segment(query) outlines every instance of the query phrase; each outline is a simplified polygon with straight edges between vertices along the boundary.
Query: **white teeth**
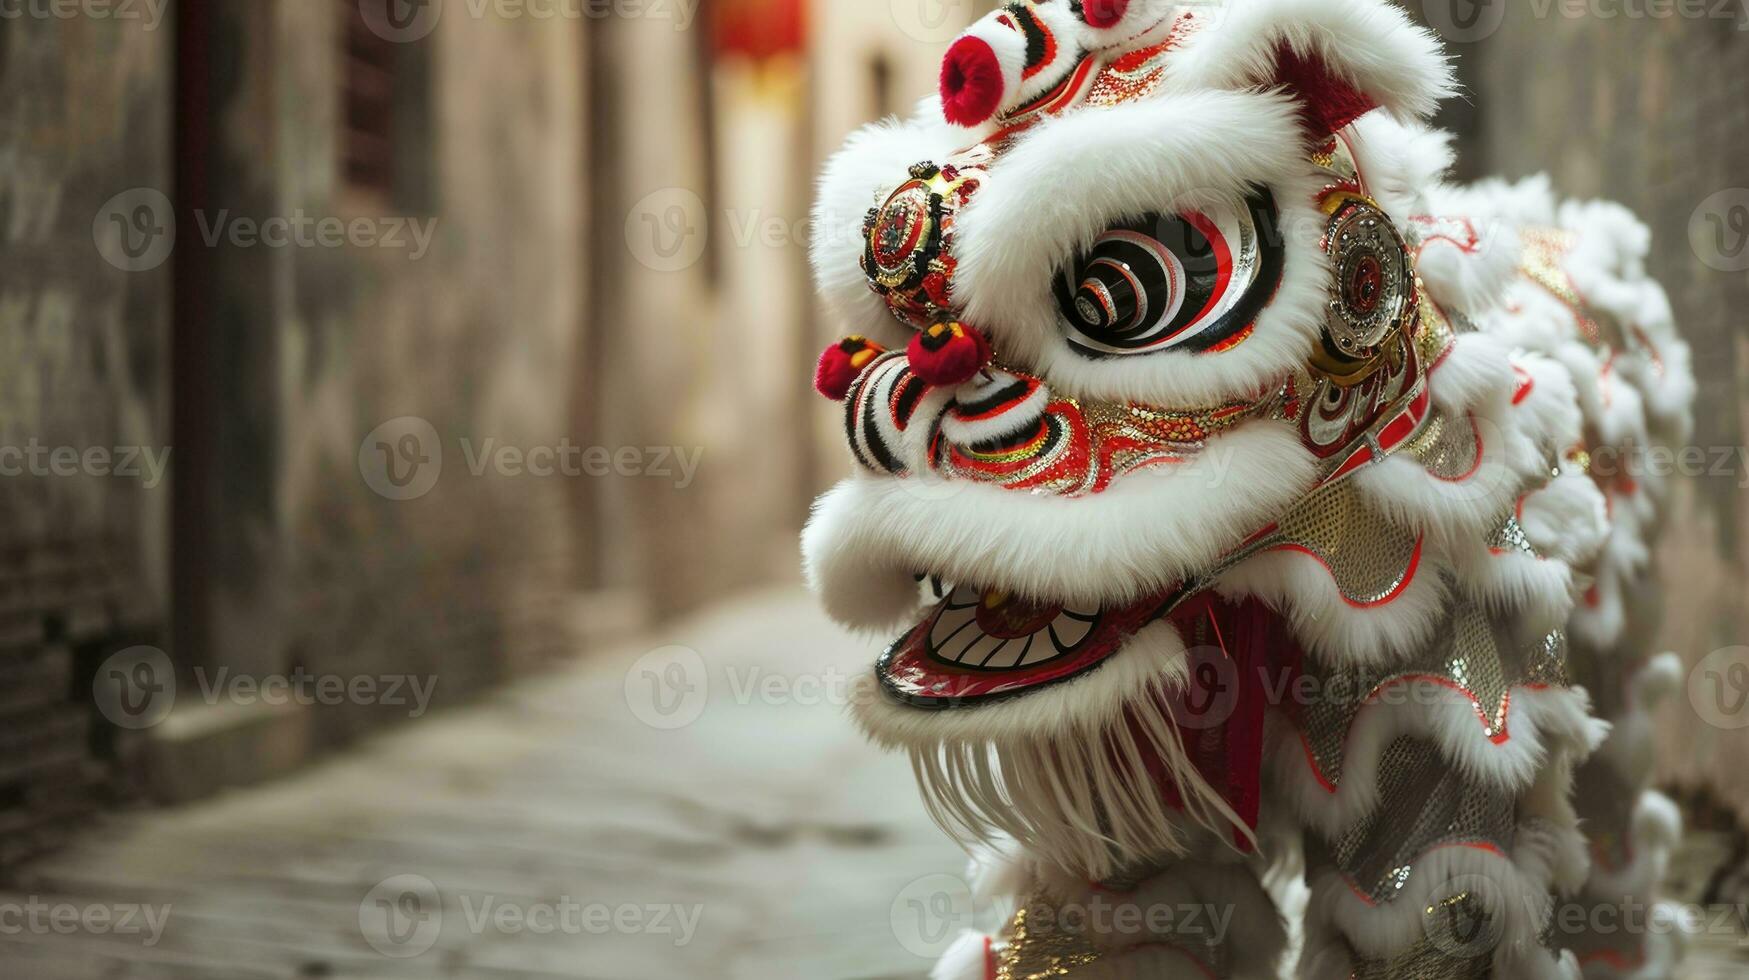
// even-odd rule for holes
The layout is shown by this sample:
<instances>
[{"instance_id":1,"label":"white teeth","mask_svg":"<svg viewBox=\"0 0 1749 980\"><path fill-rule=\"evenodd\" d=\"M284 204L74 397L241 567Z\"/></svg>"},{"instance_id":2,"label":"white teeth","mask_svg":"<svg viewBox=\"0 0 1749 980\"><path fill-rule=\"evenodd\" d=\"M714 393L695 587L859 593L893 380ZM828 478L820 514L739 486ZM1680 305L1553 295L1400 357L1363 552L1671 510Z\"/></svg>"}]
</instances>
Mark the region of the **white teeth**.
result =
<instances>
[{"instance_id":1,"label":"white teeth","mask_svg":"<svg viewBox=\"0 0 1749 980\"><path fill-rule=\"evenodd\" d=\"M1032 657L1029 651L1038 649L1042 645L1049 650L1049 644L1041 644L1036 637L1017 639L1008 641L1005 647L984 666L993 669L1010 669L1023 665L1022 656Z\"/></svg>"},{"instance_id":2,"label":"white teeth","mask_svg":"<svg viewBox=\"0 0 1749 980\"><path fill-rule=\"evenodd\" d=\"M960 652L951 658L954 662L966 666L980 666L998 652L1004 641L978 631L978 635L962 645L958 639L954 642Z\"/></svg>"},{"instance_id":3,"label":"white teeth","mask_svg":"<svg viewBox=\"0 0 1749 980\"><path fill-rule=\"evenodd\" d=\"M1092 623L1083 621L1066 614L1057 616L1048 629L1061 647L1071 648L1082 642L1092 630Z\"/></svg>"},{"instance_id":4,"label":"white teeth","mask_svg":"<svg viewBox=\"0 0 1749 980\"><path fill-rule=\"evenodd\" d=\"M1086 620L1091 620L1096 619L1102 608L1096 605L1083 608L1078 606L1069 605L1065 605L1062 610L1066 614L1080 617Z\"/></svg>"},{"instance_id":5,"label":"white teeth","mask_svg":"<svg viewBox=\"0 0 1749 980\"><path fill-rule=\"evenodd\" d=\"M928 644L931 655L940 661L972 668L999 670L1026 667L1052 660L1085 641L1091 634L1099 618L1098 609L1087 612L1067 608L1044 628L1032 636L1005 640L986 634L975 620L984 599L984 590L942 582L938 595L935 576L926 576L919 582L924 601L940 607L930 628Z\"/></svg>"},{"instance_id":6,"label":"white teeth","mask_svg":"<svg viewBox=\"0 0 1749 980\"><path fill-rule=\"evenodd\" d=\"M1059 655L1058 651L1054 645L1049 642L1049 636L1035 636L1030 647L1026 652L1023 660L1017 665L1022 667L1044 662L1053 659Z\"/></svg>"},{"instance_id":7,"label":"white teeth","mask_svg":"<svg viewBox=\"0 0 1749 980\"><path fill-rule=\"evenodd\" d=\"M943 647L951 641L962 641L966 634L977 630L976 624L972 622L975 607L956 609L950 607L943 610L930 632L930 649L938 655L943 655Z\"/></svg>"}]
</instances>

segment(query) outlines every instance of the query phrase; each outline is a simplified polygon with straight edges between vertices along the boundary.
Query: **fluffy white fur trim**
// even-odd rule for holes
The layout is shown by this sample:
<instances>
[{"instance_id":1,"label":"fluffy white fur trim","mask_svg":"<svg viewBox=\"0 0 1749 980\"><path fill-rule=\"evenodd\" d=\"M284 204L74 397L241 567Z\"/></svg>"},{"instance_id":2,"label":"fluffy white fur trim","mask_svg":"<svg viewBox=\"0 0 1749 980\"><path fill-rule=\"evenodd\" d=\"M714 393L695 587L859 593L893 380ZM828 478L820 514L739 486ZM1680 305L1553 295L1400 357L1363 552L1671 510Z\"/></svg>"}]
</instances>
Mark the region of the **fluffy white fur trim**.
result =
<instances>
[{"instance_id":1,"label":"fluffy white fur trim","mask_svg":"<svg viewBox=\"0 0 1749 980\"><path fill-rule=\"evenodd\" d=\"M989 44L996 55L1001 68L1005 101L1012 102L1025 96L1021 94L1027 59L1027 41L1019 31L997 25L994 20L1002 14L998 11L987 16L962 36L975 36ZM1050 8L1041 8L1039 14L1043 20L1060 22L1048 24L1053 30L1061 27L1060 18L1050 17ZM1053 83L1054 79L1041 76L1033 86L1037 87Z\"/></svg>"},{"instance_id":2,"label":"fluffy white fur trim","mask_svg":"<svg viewBox=\"0 0 1749 980\"><path fill-rule=\"evenodd\" d=\"M1427 214L1430 206L1426 193L1444 178L1454 160L1451 134L1431 128L1417 121L1405 121L1389 114L1371 113L1354 122L1348 132L1348 140L1364 183L1369 193L1401 227L1413 216Z\"/></svg>"},{"instance_id":3,"label":"fluffy white fur trim","mask_svg":"<svg viewBox=\"0 0 1749 980\"><path fill-rule=\"evenodd\" d=\"M1428 534L1430 539L1442 545L1485 534L1514 504L1525 481L1512 464L1515 455L1511 441L1513 434L1496 420L1474 412L1473 419L1482 444L1481 463L1466 478L1452 482L1433 476L1415 459L1401 452L1358 472L1352 477L1373 505L1391 521ZM1461 417L1448 420L1447 424L1466 424Z\"/></svg>"},{"instance_id":4,"label":"fluffy white fur trim","mask_svg":"<svg viewBox=\"0 0 1749 980\"><path fill-rule=\"evenodd\" d=\"M872 672L857 679L852 699L852 713L868 735L883 747L910 749L931 746L943 741L1002 742L1030 739L1066 739L1112 723L1129 704L1145 700L1153 689L1182 685L1186 680L1185 646L1170 622L1158 621L1135 633L1120 651L1096 669L1072 681L1051 685L1022 698L979 707L944 711L924 711L886 698ZM1000 835L980 839L997 842Z\"/></svg>"},{"instance_id":5,"label":"fluffy white fur trim","mask_svg":"<svg viewBox=\"0 0 1749 980\"><path fill-rule=\"evenodd\" d=\"M1577 403L1577 392L1571 375L1563 365L1549 358L1526 352L1519 352L1512 357L1512 364L1529 377L1531 388L1515 408L1520 426L1553 459L1580 443L1584 436L1583 419Z\"/></svg>"},{"instance_id":6,"label":"fluffy white fur trim","mask_svg":"<svg viewBox=\"0 0 1749 980\"><path fill-rule=\"evenodd\" d=\"M1395 688L1392 698L1365 706L1355 718L1345 743L1342 777L1333 793L1313 770L1301 737L1290 725L1282 725L1273 738L1268 763L1274 780L1304 821L1334 839L1377 807L1379 766L1386 749L1400 737L1430 739L1448 761L1473 780L1517 795L1532 785L1552 751L1567 751L1579 758L1589 754L1608 733L1608 725L1591 717L1589 696L1582 690L1513 688L1506 742L1496 744L1488 735L1474 704L1464 695L1438 684L1416 681Z\"/></svg>"},{"instance_id":7,"label":"fluffy white fur trim","mask_svg":"<svg viewBox=\"0 0 1749 980\"><path fill-rule=\"evenodd\" d=\"M1370 503L1394 523L1425 533L1434 543L1447 548L1488 533L1515 504L1528 480L1546 479L1546 456L1515 416L1511 402L1515 379L1505 352L1495 340L1481 333L1462 336L1453 349L1431 373L1432 402L1448 425L1472 425L1480 444L1479 460L1473 471L1456 480L1437 477L1410 454L1401 451L1354 474L1352 478Z\"/></svg>"},{"instance_id":8,"label":"fluffy white fur trim","mask_svg":"<svg viewBox=\"0 0 1749 980\"><path fill-rule=\"evenodd\" d=\"M1317 240L1327 222L1311 205L1317 186L1309 177L1294 106L1283 98L1255 93L1202 92L1078 112L1045 122L997 163L986 185L958 217L956 295L965 297L964 319L988 331L999 354L1039 375L1064 394L1179 407L1253 395L1304 361L1318 334L1328 286L1327 262ZM1094 360L1074 352L1066 338L1052 287L1060 269L1116 223L1150 214L1237 209L1257 184L1273 190L1287 252L1282 284L1256 324L1255 334L1234 349L1208 355L1169 351Z\"/></svg>"},{"instance_id":9,"label":"fluffy white fur trim","mask_svg":"<svg viewBox=\"0 0 1749 980\"><path fill-rule=\"evenodd\" d=\"M1666 928L1650 932L1645 936L1642 950L1643 960L1638 968L1625 973L1616 970L1607 963L1597 962L1586 965L1586 978L1596 977L1602 980L1668 980L1677 975L1678 968L1685 958L1690 939L1682 927L1685 915L1682 907L1672 903L1659 903L1654 906L1653 919L1670 925Z\"/></svg>"},{"instance_id":10,"label":"fluffy white fur trim","mask_svg":"<svg viewBox=\"0 0 1749 980\"><path fill-rule=\"evenodd\" d=\"M1185 683L1185 647L1170 623L1161 621L1140 630L1117 655L1090 674L1016 700L957 711L927 713L886 700L870 675L853 692L854 711L865 730L879 743L908 750L927 810L940 827L964 844L1011 840L1055 873L1090 880L1106 880L1123 868L1185 852L1198 831L1226 834L1248 831L1244 822L1193 767L1165 703ZM1168 807L1148 766L1150 757L1163 763L1186 806L1182 811Z\"/></svg>"},{"instance_id":11,"label":"fluffy white fur trim","mask_svg":"<svg viewBox=\"0 0 1749 980\"><path fill-rule=\"evenodd\" d=\"M1514 631L1524 643L1563 627L1575 604L1575 582L1571 568L1563 562L1512 551L1496 554L1484 542L1474 540L1453 549L1452 558L1461 591L1496 616L1510 616Z\"/></svg>"},{"instance_id":12,"label":"fluffy white fur trim","mask_svg":"<svg viewBox=\"0 0 1749 980\"><path fill-rule=\"evenodd\" d=\"M1643 517L1619 494L1609 494L1613 501L1610 533L1596 564L1593 586L1575 612L1570 623L1570 634L1577 643L1590 651L1605 651L1616 647L1630 627L1628 600L1630 594L1643 585L1641 581L1651 557Z\"/></svg>"},{"instance_id":13,"label":"fluffy white fur trim","mask_svg":"<svg viewBox=\"0 0 1749 980\"><path fill-rule=\"evenodd\" d=\"M937 963L929 975L930 980L987 980L987 964L991 938L982 933L967 930L961 934Z\"/></svg>"},{"instance_id":14,"label":"fluffy white fur trim","mask_svg":"<svg viewBox=\"0 0 1749 980\"><path fill-rule=\"evenodd\" d=\"M923 571L959 583L1002 588L1033 599L1093 604L1136 601L1211 566L1220 555L1281 515L1312 485L1316 465L1289 425L1257 421L1212 441L1202 456L1189 463L1141 471L1122 478L1104 493L1076 499L1019 493L969 481L945 481L921 474L902 480L852 477L818 500L802 540L807 579L833 618L852 627L883 629L895 626L919 605L914 576Z\"/></svg>"},{"instance_id":15,"label":"fluffy white fur trim","mask_svg":"<svg viewBox=\"0 0 1749 980\"><path fill-rule=\"evenodd\" d=\"M1469 191L1437 184L1426 191L1428 221L1417 228L1423 238L1418 250L1417 267L1435 301L1444 309L1477 317L1499 307L1518 272L1522 251L1519 228L1512 216L1495 213L1490 202L1487 207L1480 207Z\"/></svg>"},{"instance_id":16,"label":"fluffy white fur trim","mask_svg":"<svg viewBox=\"0 0 1749 980\"><path fill-rule=\"evenodd\" d=\"M1498 218L1511 227L1551 226L1556 223L1557 201L1549 177L1544 173L1513 182L1492 178L1464 186L1445 187L1440 192L1440 199L1448 204L1452 212L1483 216L1492 219Z\"/></svg>"},{"instance_id":17,"label":"fluffy white fur trim","mask_svg":"<svg viewBox=\"0 0 1749 980\"><path fill-rule=\"evenodd\" d=\"M1223 575L1217 582L1218 592L1230 598L1253 595L1286 616L1297 637L1317 659L1326 664L1380 666L1410 655L1432 639L1450 596L1437 559L1424 553L1413 579L1388 603L1367 607L1353 606L1343 595L1334 577L1320 560L1302 552L1285 550L1264 553L1245 561Z\"/></svg>"},{"instance_id":18,"label":"fluffy white fur trim","mask_svg":"<svg viewBox=\"0 0 1749 980\"><path fill-rule=\"evenodd\" d=\"M1611 719L1612 733L1598 751L1597 759L1607 764L1627 786L1642 787L1650 784L1656 761L1657 722L1655 715L1658 706L1683 686L1687 674L1680 658L1671 652L1650 659L1627 679L1628 700L1622 711Z\"/></svg>"},{"instance_id":19,"label":"fluffy white fur trim","mask_svg":"<svg viewBox=\"0 0 1749 980\"><path fill-rule=\"evenodd\" d=\"M1590 477L1578 470L1569 468L1545 486L1526 495L1520 509L1520 522L1528 538L1540 553L1578 568L1588 568L1595 562L1609 534L1609 527L1604 496Z\"/></svg>"},{"instance_id":20,"label":"fluffy white fur trim","mask_svg":"<svg viewBox=\"0 0 1749 980\"><path fill-rule=\"evenodd\" d=\"M1458 336L1448 354L1431 370L1430 383L1434 406L1449 415L1461 415L1481 406L1500 403L1508 399L1515 385L1510 359L1504 346L1487 334L1472 333Z\"/></svg>"},{"instance_id":21,"label":"fluffy white fur trim","mask_svg":"<svg viewBox=\"0 0 1749 980\"><path fill-rule=\"evenodd\" d=\"M1642 792L1633 812L1629 831L1633 861L1625 866L1612 870L1599 865L1593 866L1591 877L1583 892L1586 897L1603 902L1620 902L1625 898L1645 898L1654 894L1662 887L1673 851L1679 845L1683 831L1683 817L1676 803L1662 794L1648 790Z\"/></svg>"},{"instance_id":22,"label":"fluffy white fur trim","mask_svg":"<svg viewBox=\"0 0 1749 980\"><path fill-rule=\"evenodd\" d=\"M1405 889L1388 902L1375 906L1361 900L1338 872L1326 872L1316 877L1307 929L1309 948L1330 950L1335 936L1343 936L1360 956L1391 960L1430 938L1424 911L1430 904L1455 894L1470 892L1494 918L1492 936L1499 937L1493 953L1496 976L1527 980L1569 980L1571 967L1541 945L1539 936L1552 909L1550 862L1577 833L1552 827L1538 820L1520 824L1510 858L1470 848L1442 848L1420 857Z\"/></svg>"},{"instance_id":23,"label":"fluffy white fur trim","mask_svg":"<svg viewBox=\"0 0 1749 980\"><path fill-rule=\"evenodd\" d=\"M1284 44L1302 57L1321 60L1332 72L1393 113L1405 119L1430 116L1440 101L1456 92L1449 64L1435 35L1414 25L1397 6L1378 0L1229 0L1216 25L1190 38L1169 65L1168 74L1175 87L1237 89L1269 85L1276 79L1278 51Z\"/></svg>"}]
</instances>

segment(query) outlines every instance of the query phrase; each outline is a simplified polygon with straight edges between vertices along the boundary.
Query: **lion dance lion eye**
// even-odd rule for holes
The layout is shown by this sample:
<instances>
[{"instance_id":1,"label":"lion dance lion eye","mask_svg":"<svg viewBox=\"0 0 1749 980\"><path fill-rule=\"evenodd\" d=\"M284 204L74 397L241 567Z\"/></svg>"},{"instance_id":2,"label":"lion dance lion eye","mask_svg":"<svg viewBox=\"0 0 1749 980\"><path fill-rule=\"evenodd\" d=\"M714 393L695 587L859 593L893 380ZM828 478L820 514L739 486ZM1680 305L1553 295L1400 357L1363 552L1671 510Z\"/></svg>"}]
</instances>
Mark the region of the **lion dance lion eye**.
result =
<instances>
[{"instance_id":1,"label":"lion dance lion eye","mask_svg":"<svg viewBox=\"0 0 1749 980\"><path fill-rule=\"evenodd\" d=\"M1112 227L1060 271L1054 288L1073 348L1086 356L1100 357L1174 350L1197 352L1213 350L1243 337L1282 279L1283 252L1273 200L1265 191L1251 196L1244 211L1228 215L1192 213L1150 216Z\"/></svg>"}]
</instances>

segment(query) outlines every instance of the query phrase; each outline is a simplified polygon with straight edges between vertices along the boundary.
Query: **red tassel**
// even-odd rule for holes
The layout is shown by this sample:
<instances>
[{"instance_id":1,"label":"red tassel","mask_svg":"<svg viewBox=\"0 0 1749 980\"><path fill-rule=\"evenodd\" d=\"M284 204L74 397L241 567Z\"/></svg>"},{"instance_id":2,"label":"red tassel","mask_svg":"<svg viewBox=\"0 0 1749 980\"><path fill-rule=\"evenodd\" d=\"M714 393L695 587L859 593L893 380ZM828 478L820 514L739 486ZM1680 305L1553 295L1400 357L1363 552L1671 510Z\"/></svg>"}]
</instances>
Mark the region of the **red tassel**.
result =
<instances>
[{"instance_id":1,"label":"red tassel","mask_svg":"<svg viewBox=\"0 0 1749 980\"><path fill-rule=\"evenodd\" d=\"M819 359L814 383L817 391L830 400L841 401L869 362L887 350L861 336L851 336L827 348Z\"/></svg>"},{"instance_id":2,"label":"red tassel","mask_svg":"<svg viewBox=\"0 0 1749 980\"><path fill-rule=\"evenodd\" d=\"M968 381L987 365L992 357L991 345L977 329L956 321L935 324L913 337L907 352L912 372L929 384L939 386L958 386Z\"/></svg>"}]
</instances>

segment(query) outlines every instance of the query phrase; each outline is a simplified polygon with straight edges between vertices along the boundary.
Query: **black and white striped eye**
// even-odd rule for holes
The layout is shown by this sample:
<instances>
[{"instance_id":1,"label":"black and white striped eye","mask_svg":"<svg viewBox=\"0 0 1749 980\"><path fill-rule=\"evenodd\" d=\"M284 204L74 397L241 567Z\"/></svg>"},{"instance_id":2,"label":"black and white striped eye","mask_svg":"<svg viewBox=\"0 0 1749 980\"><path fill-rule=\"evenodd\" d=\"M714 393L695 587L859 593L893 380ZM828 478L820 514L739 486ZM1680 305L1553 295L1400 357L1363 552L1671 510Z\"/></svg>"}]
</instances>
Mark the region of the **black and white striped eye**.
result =
<instances>
[{"instance_id":1,"label":"black and white striped eye","mask_svg":"<svg viewBox=\"0 0 1749 980\"><path fill-rule=\"evenodd\" d=\"M1081 354L1097 357L1175 350L1194 352L1209 351L1240 340L1278 287L1283 267L1283 250L1273 198L1264 190L1249 197L1244 210L1226 214L1189 213L1150 216L1112 227L1058 274L1055 290L1071 344Z\"/></svg>"}]
</instances>

